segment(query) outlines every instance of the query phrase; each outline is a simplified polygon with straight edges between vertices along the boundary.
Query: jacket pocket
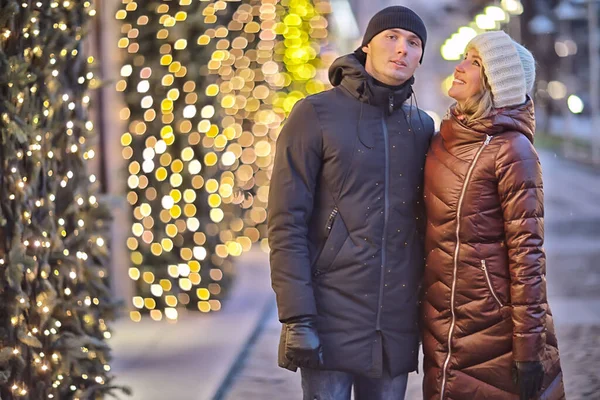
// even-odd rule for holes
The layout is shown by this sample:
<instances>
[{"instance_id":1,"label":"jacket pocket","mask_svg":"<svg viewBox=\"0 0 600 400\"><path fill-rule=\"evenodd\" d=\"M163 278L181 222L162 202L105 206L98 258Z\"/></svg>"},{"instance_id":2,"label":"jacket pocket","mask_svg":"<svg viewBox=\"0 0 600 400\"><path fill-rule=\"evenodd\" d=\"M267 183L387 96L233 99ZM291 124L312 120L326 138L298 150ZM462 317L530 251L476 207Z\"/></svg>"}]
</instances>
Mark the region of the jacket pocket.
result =
<instances>
[{"instance_id":1,"label":"jacket pocket","mask_svg":"<svg viewBox=\"0 0 600 400\"><path fill-rule=\"evenodd\" d=\"M486 261L482 259L481 262L481 268L484 274L487 284L489 290L492 296L495 300L499 307L501 308L505 305L503 305L493 287L491 279L487 268Z\"/></svg>"},{"instance_id":2,"label":"jacket pocket","mask_svg":"<svg viewBox=\"0 0 600 400\"><path fill-rule=\"evenodd\" d=\"M339 215L339 211L336 205L329 216L325 226L325 237L324 242L313 264L313 275L316 276L323 274L329 269L340 249L348 237L348 231L342 219Z\"/></svg>"}]
</instances>

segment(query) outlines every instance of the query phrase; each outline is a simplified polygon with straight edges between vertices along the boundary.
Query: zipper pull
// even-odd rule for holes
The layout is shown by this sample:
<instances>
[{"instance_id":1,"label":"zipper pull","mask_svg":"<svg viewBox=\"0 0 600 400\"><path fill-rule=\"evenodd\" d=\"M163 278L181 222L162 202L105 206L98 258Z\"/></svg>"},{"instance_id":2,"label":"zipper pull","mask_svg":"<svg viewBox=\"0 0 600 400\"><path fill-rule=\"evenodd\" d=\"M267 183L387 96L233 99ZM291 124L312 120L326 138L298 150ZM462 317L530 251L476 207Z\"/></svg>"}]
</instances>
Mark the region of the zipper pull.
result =
<instances>
[{"instance_id":1,"label":"zipper pull","mask_svg":"<svg viewBox=\"0 0 600 400\"><path fill-rule=\"evenodd\" d=\"M394 98L393 93L390 93L389 96L389 110L390 116L393 113L394 109Z\"/></svg>"},{"instance_id":2,"label":"zipper pull","mask_svg":"<svg viewBox=\"0 0 600 400\"><path fill-rule=\"evenodd\" d=\"M338 211L337 207L335 207L330 214L327 223L326 228L328 232L331 231L335 218L337 215Z\"/></svg>"},{"instance_id":3,"label":"zipper pull","mask_svg":"<svg viewBox=\"0 0 600 400\"><path fill-rule=\"evenodd\" d=\"M486 269L486 265L485 260L481 260L481 269L485 271Z\"/></svg>"},{"instance_id":4,"label":"zipper pull","mask_svg":"<svg viewBox=\"0 0 600 400\"><path fill-rule=\"evenodd\" d=\"M492 136L490 135L486 135L486 139L484 143L486 145L487 145L491 142L492 138Z\"/></svg>"}]
</instances>

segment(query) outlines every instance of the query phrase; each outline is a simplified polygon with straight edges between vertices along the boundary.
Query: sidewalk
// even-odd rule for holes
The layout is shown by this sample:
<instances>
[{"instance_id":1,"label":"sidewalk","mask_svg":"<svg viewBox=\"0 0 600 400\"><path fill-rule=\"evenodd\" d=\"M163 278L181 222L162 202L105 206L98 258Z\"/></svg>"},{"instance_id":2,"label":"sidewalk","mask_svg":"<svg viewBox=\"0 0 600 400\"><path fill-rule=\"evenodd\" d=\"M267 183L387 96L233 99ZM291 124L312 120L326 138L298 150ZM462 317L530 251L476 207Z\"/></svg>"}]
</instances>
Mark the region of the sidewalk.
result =
<instances>
[{"instance_id":1,"label":"sidewalk","mask_svg":"<svg viewBox=\"0 0 600 400\"><path fill-rule=\"evenodd\" d=\"M181 314L178 323L158 322L145 318L138 324L125 318L113 324L113 337L110 341L113 351L112 371L117 377L115 384L131 386L134 395L129 400L211 400L225 382L260 322L264 320L274 297L270 285L267 255L259 251L253 251L242 256L237 263L238 274L230 296L219 313L203 314L190 312Z\"/></svg>"}]
</instances>

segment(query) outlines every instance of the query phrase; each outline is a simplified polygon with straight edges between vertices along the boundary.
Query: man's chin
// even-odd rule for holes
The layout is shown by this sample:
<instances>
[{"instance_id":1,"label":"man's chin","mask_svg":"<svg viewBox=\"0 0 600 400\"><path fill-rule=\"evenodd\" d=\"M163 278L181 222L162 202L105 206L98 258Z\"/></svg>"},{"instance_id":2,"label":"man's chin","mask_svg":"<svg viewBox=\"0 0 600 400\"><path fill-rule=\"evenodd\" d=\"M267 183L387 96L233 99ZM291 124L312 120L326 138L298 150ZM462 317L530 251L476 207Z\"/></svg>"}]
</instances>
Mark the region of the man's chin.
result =
<instances>
[{"instance_id":1,"label":"man's chin","mask_svg":"<svg viewBox=\"0 0 600 400\"><path fill-rule=\"evenodd\" d=\"M397 86L401 85L409 79L411 77L408 77L404 75L394 75L392 76L388 76L388 81L394 83L389 83L389 85L393 86Z\"/></svg>"}]
</instances>

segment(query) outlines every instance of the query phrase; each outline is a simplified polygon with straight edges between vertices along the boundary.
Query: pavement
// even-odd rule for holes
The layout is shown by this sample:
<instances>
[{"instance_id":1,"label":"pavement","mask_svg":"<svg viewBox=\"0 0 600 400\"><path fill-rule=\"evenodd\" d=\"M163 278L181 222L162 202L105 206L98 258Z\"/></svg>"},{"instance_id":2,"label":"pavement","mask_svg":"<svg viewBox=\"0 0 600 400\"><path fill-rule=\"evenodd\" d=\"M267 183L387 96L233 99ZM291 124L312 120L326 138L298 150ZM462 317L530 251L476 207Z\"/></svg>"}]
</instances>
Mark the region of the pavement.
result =
<instances>
[{"instance_id":1,"label":"pavement","mask_svg":"<svg viewBox=\"0 0 600 400\"><path fill-rule=\"evenodd\" d=\"M134 393L132 400L301 400L300 374L277 368L277 346L280 330L269 276L267 255L259 251L252 251L237 259L238 276L230 297L220 312L206 315L191 313L182 315L178 323L158 323L147 320L138 323L122 320L113 325L113 371L117 377L116 384L132 386ZM541 150L540 154L545 179L546 237L548 297L555 318L568 400L600 400L600 269L600 207L600 179L597 170L588 169ZM421 382L423 374L410 374L406 400L421 400Z\"/></svg>"},{"instance_id":2,"label":"pavement","mask_svg":"<svg viewBox=\"0 0 600 400\"><path fill-rule=\"evenodd\" d=\"M125 317L112 325L113 336L109 343L113 350L112 371L116 377L115 384L129 386L134 391L131 400L212 400L226 384L244 352L248 348L254 334L265 319L265 315L270 309L274 296L271 290L267 255L260 251L253 251L245 254L237 267L237 276L229 297L220 312L205 314L194 312L181 313L177 323L155 322L148 318L136 323Z\"/></svg>"}]
</instances>

